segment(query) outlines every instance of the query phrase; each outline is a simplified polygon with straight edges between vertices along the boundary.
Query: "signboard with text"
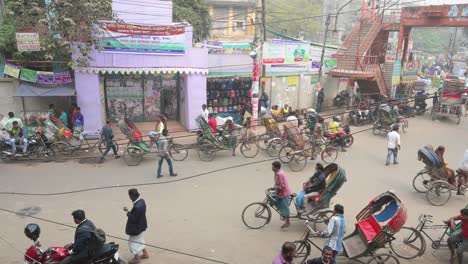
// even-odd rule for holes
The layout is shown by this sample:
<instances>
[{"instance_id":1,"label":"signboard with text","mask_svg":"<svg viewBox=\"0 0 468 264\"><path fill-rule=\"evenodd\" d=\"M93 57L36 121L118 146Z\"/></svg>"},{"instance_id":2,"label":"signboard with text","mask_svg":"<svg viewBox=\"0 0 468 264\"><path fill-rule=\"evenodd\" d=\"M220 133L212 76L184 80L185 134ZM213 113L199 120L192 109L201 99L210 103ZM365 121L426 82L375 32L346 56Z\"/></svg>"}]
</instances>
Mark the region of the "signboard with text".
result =
<instances>
[{"instance_id":1,"label":"signboard with text","mask_svg":"<svg viewBox=\"0 0 468 264\"><path fill-rule=\"evenodd\" d=\"M31 32L27 33L16 33L16 37L17 47L18 51L22 52L25 51L40 51L41 46L40 45L39 34L34 32Z\"/></svg>"},{"instance_id":2,"label":"signboard with text","mask_svg":"<svg viewBox=\"0 0 468 264\"><path fill-rule=\"evenodd\" d=\"M309 44L301 42L284 40L272 40L263 44L262 64L290 64L305 63L309 63Z\"/></svg>"}]
</instances>

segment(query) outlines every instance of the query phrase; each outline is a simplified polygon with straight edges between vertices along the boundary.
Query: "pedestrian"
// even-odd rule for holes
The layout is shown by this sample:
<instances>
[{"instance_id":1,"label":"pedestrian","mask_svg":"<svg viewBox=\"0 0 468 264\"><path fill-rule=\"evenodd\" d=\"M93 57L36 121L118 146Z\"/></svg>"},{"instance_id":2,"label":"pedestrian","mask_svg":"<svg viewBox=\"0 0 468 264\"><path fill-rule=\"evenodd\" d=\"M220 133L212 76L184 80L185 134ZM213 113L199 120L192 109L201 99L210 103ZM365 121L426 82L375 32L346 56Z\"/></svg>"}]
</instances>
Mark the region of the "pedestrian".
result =
<instances>
[{"instance_id":1,"label":"pedestrian","mask_svg":"<svg viewBox=\"0 0 468 264\"><path fill-rule=\"evenodd\" d=\"M208 118L209 112L207 109L207 108L206 104L203 104L202 107L202 114L201 114L203 119L208 122Z\"/></svg>"},{"instance_id":2,"label":"pedestrian","mask_svg":"<svg viewBox=\"0 0 468 264\"><path fill-rule=\"evenodd\" d=\"M120 157L117 152L116 146L115 145L113 141L114 136L113 133L110 120L107 120L106 125L103 127L102 131L102 135L106 148L101 157L100 158L99 163L103 163L106 155L108 154L111 148L112 148L114 155L116 159Z\"/></svg>"},{"instance_id":3,"label":"pedestrian","mask_svg":"<svg viewBox=\"0 0 468 264\"><path fill-rule=\"evenodd\" d=\"M319 90L317 97L316 112L320 112L321 110L322 104L324 100L324 95L323 88Z\"/></svg>"},{"instance_id":4,"label":"pedestrian","mask_svg":"<svg viewBox=\"0 0 468 264\"><path fill-rule=\"evenodd\" d=\"M333 256L333 250L331 247L327 246L325 246L322 251L322 256L318 258L311 259L306 261L306 264L332 264Z\"/></svg>"},{"instance_id":5,"label":"pedestrian","mask_svg":"<svg viewBox=\"0 0 468 264\"><path fill-rule=\"evenodd\" d=\"M173 164L170 156L168 151L168 147L169 141L167 137L168 133L167 129L162 130L162 134L159 138L157 143L159 148L158 154L159 158L158 165L157 174L157 178L163 177L162 172L162 165L164 160L166 160L168 164L170 176L177 176L177 173L174 173L173 168Z\"/></svg>"},{"instance_id":6,"label":"pedestrian","mask_svg":"<svg viewBox=\"0 0 468 264\"><path fill-rule=\"evenodd\" d=\"M296 247L294 243L290 242L285 242L282 247L281 251L275 258L272 263L273 264L293 264L294 257L296 253Z\"/></svg>"},{"instance_id":7,"label":"pedestrian","mask_svg":"<svg viewBox=\"0 0 468 264\"><path fill-rule=\"evenodd\" d=\"M438 94L436 91L433 96L433 107L434 107L438 104L439 100Z\"/></svg>"},{"instance_id":8,"label":"pedestrian","mask_svg":"<svg viewBox=\"0 0 468 264\"><path fill-rule=\"evenodd\" d=\"M68 115L66 111L64 110L62 110L60 115L59 119L67 128L69 124L68 123Z\"/></svg>"},{"instance_id":9,"label":"pedestrian","mask_svg":"<svg viewBox=\"0 0 468 264\"><path fill-rule=\"evenodd\" d=\"M346 230L346 222L344 218L344 207L337 203L334 207L333 213L334 213L330 220L328 224L327 229L322 232L321 235L327 237L324 247L330 247L333 251L333 261L330 263L335 263L335 258L338 253L342 252L343 248L343 244L344 234Z\"/></svg>"},{"instance_id":10,"label":"pedestrian","mask_svg":"<svg viewBox=\"0 0 468 264\"><path fill-rule=\"evenodd\" d=\"M291 191L289 187L286 175L281 168L281 164L278 160L272 163L272 168L274 175L275 187L274 185L276 199L273 201L273 205L279 210L281 217L285 219L285 223L281 227L282 229L286 228L290 226L290 218L289 220L290 212L290 207L289 209Z\"/></svg>"},{"instance_id":11,"label":"pedestrian","mask_svg":"<svg viewBox=\"0 0 468 264\"><path fill-rule=\"evenodd\" d=\"M19 127L23 128L23 123L21 119L15 117L13 112L9 112L8 115L8 117L4 117L1 123L1 127L6 130L9 131L13 128L13 122L17 122L19 126Z\"/></svg>"},{"instance_id":12,"label":"pedestrian","mask_svg":"<svg viewBox=\"0 0 468 264\"><path fill-rule=\"evenodd\" d=\"M70 128L73 129L75 124L75 115L77 111L76 108L78 107L76 103L72 103L72 104L69 114L70 112Z\"/></svg>"},{"instance_id":13,"label":"pedestrian","mask_svg":"<svg viewBox=\"0 0 468 264\"><path fill-rule=\"evenodd\" d=\"M450 263L455 263L455 259L459 258L458 259L458 264L464 264L463 257L464 253L468 248L468 208L460 209L460 215L450 218L450 230L454 233L447 240L451 255L450 259ZM456 228L455 221L461 221L461 232L455 234Z\"/></svg>"},{"instance_id":14,"label":"pedestrian","mask_svg":"<svg viewBox=\"0 0 468 264\"><path fill-rule=\"evenodd\" d=\"M48 113L54 116L55 117L57 117L57 113L56 113L54 104L49 104L49 108Z\"/></svg>"},{"instance_id":15,"label":"pedestrian","mask_svg":"<svg viewBox=\"0 0 468 264\"><path fill-rule=\"evenodd\" d=\"M149 256L145 248L145 244L144 233L147 229L146 206L144 199L141 199L138 190L133 188L128 190L129 197L133 204L131 211L130 212L126 206L123 209L127 216L127 221L125 231L128 236L129 234L128 246L131 253L134 257L133 259L129 261L129 264L139 263L141 259L148 259Z\"/></svg>"},{"instance_id":16,"label":"pedestrian","mask_svg":"<svg viewBox=\"0 0 468 264\"><path fill-rule=\"evenodd\" d=\"M80 107L76 107L74 117L74 127L73 136L75 137L79 137L81 132L83 131L84 123L84 118L82 114L81 115L81 111Z\"/></svg>"},{"instance_id":17,"label":"pedestrian","mask_svg":"<svg viewBox=\"0 0 468 264\"><path fill-rule=\"evenodd\" d=\"M267 110L268 106L269 97L263 88L262 91L261 96L259 102L260 100L260 106L266 108Z\"/></svg>"},{"instance_id":18,"label":"pedestrian","mask_svg":"<svg viewBox=\"0 0 468 264\"><path fill-rule=\"evenodd\" d=\"M388 149L386 161L386 166L389 166L391 157L393 154L393 161L396 166L398 163L398 152L400 149L400 136L398 132L399 128L399 126L397 125L393 125L392 127L392 131L387 134L388 145L387 147Z\"/></svg>"}]
</instances>

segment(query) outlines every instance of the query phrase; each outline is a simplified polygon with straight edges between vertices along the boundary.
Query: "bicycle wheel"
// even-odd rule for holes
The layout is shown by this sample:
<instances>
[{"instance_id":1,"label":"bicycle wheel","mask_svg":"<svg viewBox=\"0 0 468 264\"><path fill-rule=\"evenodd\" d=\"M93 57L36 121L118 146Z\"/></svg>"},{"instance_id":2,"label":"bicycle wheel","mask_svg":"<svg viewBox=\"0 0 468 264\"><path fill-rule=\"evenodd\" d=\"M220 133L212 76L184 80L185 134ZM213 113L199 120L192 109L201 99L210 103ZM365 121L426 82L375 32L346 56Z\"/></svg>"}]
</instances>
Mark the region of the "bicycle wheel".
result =
<instances>
[{"instance_id":1,"label":"bicycle wheel","mask_svg":"<svg viewBox=\"0 0 468 264\"><path fill-rule=\"evenodd\" d=\"M278 155L279 155L279 160L284 163L289 163L293 158L295 151L291 146L287 145L281 148Z\"/></svg>"},{"instance_id":2,"label":"bicycle wheel","mask_svg":"<svg viewBox=\"0 0 468 264\"><path fill-rule=\"evenodd\" d=\"M371 264L398 264L400 263L398 259L393 255L386 253L382 253L380 254L375 255L366 263Z\"/></svg>"},{"instance_id":3,"label":"bicycle wheel","mask_svg":"<svg viewBox=\"0 0 468 264\"><path fill-rule=\"evenodd\" d=\"M79 137L76 137L72 136L68 141L68 142L75 150L80 149L82 144L82 140L79 139Z\"/></svg>"},{"instance_id":4,"label":"bicycle wheel","mask_svg":"<svg viewBox=\"0 0 468 264\"><path fill-rule=\"evenodd\" d=\"M307 241L301 240L296 240L298 241L294 241L294 243L296 247L296 252L294 256L294 263L302 264L306 263L306 261L309 256L311 252L311 248L309 243Z\"/></svg>"},{"instance_id":5,"label":"bicycle wheel","mask_svg":"<svg viewBox=\"0 0 468 264\"><path fill-rule=\"evenodd\" d=\"M216 146L213 145L209 143L202 144L198 152L198 155L201 160L206 162L214 160L214 159L216 156Z\"/></svg>"},{"instance_id":6,"label":"bicycle wheel","mask_svg":"<svg viewBox=\"0 0 468 264\"><path fill-rule=\"evenodd\" d=\"M258 154L259 150L257 144L247 141L246 142L242 142L240 146L240 150L243 156L247 158L252 158L256 156Z\"/></svg>"},{"instance_id":7,"label":"bicycle wheel","mask_svg":"<svg viewBox=\"0 0 468 264\"><path fill-rule=\"evenodd\" d=\"M437 206L441 206L445 204L450 200L451 196L451 188L450 184L444 181L436 181L432 183L431 183L430 187L426 193L426 197L429 202L433 205Z\"/></svg>"},{"instance_id":8,"label":"bicycle wheel","mask_svg":"<svg viewBox=\"0 0 468 264\"><path fill-rule=\"evenodd\" d=\"M332 210L325 210L327 211L322 211L316 214L311 215L310 220L314 222L313 226L314 230L324 230L327 228L329 221L333 215L334 214Z\"/></svg>"},{"instance_id":9,"label":"bicycle wheel","mask_svg":"<svg viewBox=\"0 0 468 264\"><path fill-rule=\"evenodd\" d=\"M258 136L257 145L258 147L263 150L267 150L268 149L268 145L267 144L270 139L270 135L266 134L265 134Z\"/></svg>"},{"instance_id":10,"label":"bicycle wheel","mask_svg":"<svg viewBox=\"0 0 468 264\"><path fill-rule=\"evenodd\" d=\"M188 153L187 149L184 145L175 143L169 146L169 153L172 158L177 161L182 161L186 159L188 155Z\"/></svg>"},{"instance_id":11,"label":"bicycle wheel","mask_svg":"<svg viewBox=\"0 0 468 264\"><path fill-rule=\"evenodd\" d=\"M426 171L421 171L414 177L413 182L413 187L417 192L422 193L426 193L429 188L431 177Z\"/></svg>"},{"instance_id":12,"label":"bicycle wheel","mask_svg":"<svg viewBox=\"0 0 468 264\"><path fill-rule=\"evenodd\" d=\"M321 154L321 158L324 163L329 164L333 163L337 158L338 155L338 151L333 147L329 145L326 145L324 149L322 150Z\"/></svg>"},{"instance_id":13,"label":"bicycle wheel","mask_svg":"<svg viewBox=\"0 0 468 264\"><path fill-rule=\"evenodd\" d=\"M279 154L279 152L283 146L283 143L280 138L276 138L269 141L268 146L267 152L270 157L277 157Z\"/></svg>"},{"instance_id":14,"label":"bicycle wheel","mask_svg":"<svg viewBox=\"0 0 468 264\"><path fill-rule=\"evenodd\" d=\"M297 172L301 171L306 167L307 163L307 157L303 154L305 153L297 153L292 156L292 158L288 164L289 167L292 171Z\"/></svg>"},{"instance_id":15,"label":"bicycle wheel","mask_svg":"<svg viewBox=\"0 0 468 264\"><path fill-rule=\"evenodd\" d=\"M57 155L63 155L67 156L71 155L74 151L75 150L74 147L64 142L59 141L54 143L50 146L50 149L54 149Z\"/></svg>"},{"instance_id":16,"label":"bicycle wheel","mask_svg":"<svg viewBox=\"0 0 468 264\"><path fill-rule=\"evenodd\" d=\"M255 202L257 203L252 203L245 207L242 213L242 220L244 224L245 225L249 228L253 229L257 229L261 228L270 222L271 218L271 210L267 204L259 202Z\"/></svg>"},{"instance_id":17,"label":"bicycle wheel","mask_svg":"<svg viewBox=\"0 0 468 264\"><path fill-rule=\"evenodd\" d=\"M390 244L390 249L399 257L406 259L412 259L423 255L426 249L426 244L424 239L419 231L413 228L407 227L402 227L394 236L395 239L389 242Z\"/></svg>"},{"instance_id":18,"label":"bicycle wheel","mask_svg":"<svg viewBox=\"0 0 468 264\"><path fill-rule=\"evenodd\" d=\"M129 146L131 147L127 147L124 152L123 157L124 162L129 166L136 166L140 164L143 159L144 152L143 151L143 150L138 147L134 146Z\"/></svg>"}]
</instances>

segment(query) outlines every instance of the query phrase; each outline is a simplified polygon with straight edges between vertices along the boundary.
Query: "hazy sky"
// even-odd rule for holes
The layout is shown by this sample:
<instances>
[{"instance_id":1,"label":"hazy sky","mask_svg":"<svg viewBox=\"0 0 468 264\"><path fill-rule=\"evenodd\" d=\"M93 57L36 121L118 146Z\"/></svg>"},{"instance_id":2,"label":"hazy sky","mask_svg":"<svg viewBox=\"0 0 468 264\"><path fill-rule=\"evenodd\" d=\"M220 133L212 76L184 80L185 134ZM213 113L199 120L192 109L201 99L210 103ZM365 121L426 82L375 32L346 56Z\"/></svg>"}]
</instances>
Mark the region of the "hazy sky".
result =
<instances>
[{"instance_id":1,"label":"hazy sky","mask_svg":"<svg viewBox=\"0 0 468 264\"><path fill-rule=\"evenodd\" d=\"M452 4L468 4L468 0L424 0L426 1L420 3L423 5L435 5ZM406 2L410 2L415 0L406 0Z\"/></svg>"}]
</instances>

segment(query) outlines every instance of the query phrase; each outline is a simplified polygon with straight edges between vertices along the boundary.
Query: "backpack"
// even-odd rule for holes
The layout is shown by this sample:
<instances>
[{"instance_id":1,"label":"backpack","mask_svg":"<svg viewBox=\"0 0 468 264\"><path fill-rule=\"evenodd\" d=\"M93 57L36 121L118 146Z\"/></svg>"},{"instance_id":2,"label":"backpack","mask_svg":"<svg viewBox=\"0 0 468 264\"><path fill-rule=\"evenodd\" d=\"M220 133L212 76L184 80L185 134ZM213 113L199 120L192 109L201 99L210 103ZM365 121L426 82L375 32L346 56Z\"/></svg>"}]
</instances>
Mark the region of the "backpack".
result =
<instances>
[{"instance_id":1,"label":"backpack","mask_svg":"<svg viewBox=\"0 0 468 264\"><path fill-rule=\"evenodd\" d=\"M102 248L106 241L106 236L105 232L101 229L100 228L96 228L93 232L93 234L92 238L89 242L89 249L94 252Z\"/></svg>"}]
</instances>

